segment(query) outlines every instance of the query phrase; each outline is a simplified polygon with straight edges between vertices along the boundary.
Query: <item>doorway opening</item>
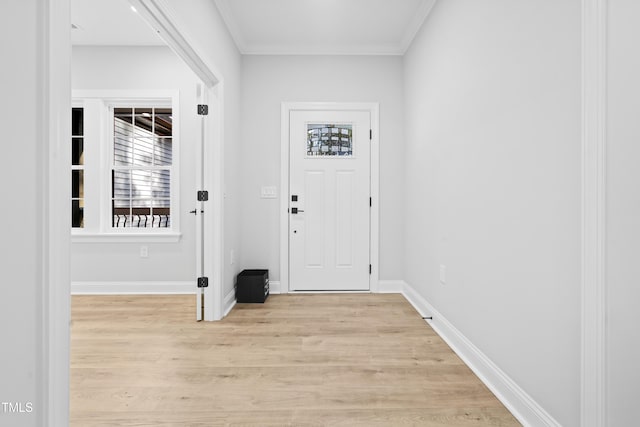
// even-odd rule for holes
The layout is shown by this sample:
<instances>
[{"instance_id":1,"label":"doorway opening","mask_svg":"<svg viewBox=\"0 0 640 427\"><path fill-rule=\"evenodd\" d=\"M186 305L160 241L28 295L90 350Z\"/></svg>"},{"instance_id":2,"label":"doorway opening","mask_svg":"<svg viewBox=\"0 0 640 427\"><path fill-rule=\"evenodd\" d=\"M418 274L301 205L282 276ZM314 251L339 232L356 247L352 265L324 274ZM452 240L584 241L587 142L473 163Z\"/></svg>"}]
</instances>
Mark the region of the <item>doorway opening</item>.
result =
<instances>
[{"instance_id":1,"label":"doorway opening","mask_svg":"<svg viewBox=\"0 0 640 427\"><path fill-rule=\"evenodd\" d=\"M220 151L221 83L167 17L168 13L153 2L132 0L129 4L98 4L104 20L116 20L128 27L133 40L126 46L112 46L101 44L109 41L109 34L99 35L102 28L92 17L96 12L82 2L71 2L72 18L88 23L73 36L73 97L85 114L83 137L73 139L84 149L81 165L73 165L74 189L84 190L71 201L84 221L77 221L72 236L72 294L130 293L135 294L193 294L197 320L213 320L222 318L221 299L222 263L219 259L222 245L212 239L222 239L221 174L214 177L221 161ZM210 196L207 201L198 200L198 191L206 191ZM171 123L174 131L169 135L162 123ZM200 105L207 105L207 115L201 113ZM205 280L208 287L198 287Z\"/></svg>"}]
</instances>

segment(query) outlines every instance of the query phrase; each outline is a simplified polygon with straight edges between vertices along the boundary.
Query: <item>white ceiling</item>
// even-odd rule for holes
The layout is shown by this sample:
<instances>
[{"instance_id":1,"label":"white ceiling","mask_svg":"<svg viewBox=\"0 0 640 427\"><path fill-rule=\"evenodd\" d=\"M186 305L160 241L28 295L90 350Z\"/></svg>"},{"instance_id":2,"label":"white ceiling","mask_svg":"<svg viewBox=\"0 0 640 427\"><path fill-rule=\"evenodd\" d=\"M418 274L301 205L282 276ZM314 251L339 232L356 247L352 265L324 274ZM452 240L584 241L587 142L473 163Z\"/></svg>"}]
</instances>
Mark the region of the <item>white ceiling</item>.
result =
<instances>
[{"instance_id":1,"label":"white ceiling","mask_svg":"<svg viewBox=\"0 0 640 427\"><path fill-rule=\"evenodd\" d=\"M399 55L404 54L436 0L214 0L241 53L248 54L392 54Z\"/></svg>"},{"instance_id":2,"label":"white ceiling","mask_svg":"<svg viewBox=\"0 0 640 427\"><path fill-rule=\"evenodd\" d=\"M71 30L72 45L161 45L165 44L160 38L142 18L132 10L128 0L71 0L71 24L80 28Z\"/></svg>"},{"instance_id":3,"label":"white ceiling","mask_svg":"<svg viewBox=\"0 0 640 427\"><path fill-rule=\"evenodd\" d=\"M240 52L244 54L380 54L403 55L428 15L436 0L210 0L215 2ZM132 10L128 0L71 0L71 22L80 29L72 29L72 44L77 45L164 45L164 43L140 16Z\"/></svg>"}]
</instances>

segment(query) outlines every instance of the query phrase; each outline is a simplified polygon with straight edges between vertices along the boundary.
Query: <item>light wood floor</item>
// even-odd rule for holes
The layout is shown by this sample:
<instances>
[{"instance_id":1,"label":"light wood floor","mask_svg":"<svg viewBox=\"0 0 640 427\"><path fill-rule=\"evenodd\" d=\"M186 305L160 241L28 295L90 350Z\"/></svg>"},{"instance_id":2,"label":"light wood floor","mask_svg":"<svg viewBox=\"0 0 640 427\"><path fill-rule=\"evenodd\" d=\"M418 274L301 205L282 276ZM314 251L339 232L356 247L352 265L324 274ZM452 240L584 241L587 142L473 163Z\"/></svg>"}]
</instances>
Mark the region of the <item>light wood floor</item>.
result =
<instances>
[{"instance_id":1,"label":"light wood floor","mask_svg":"<svg viewBox=\"0 0 640 427\"><path fill-rule=\"evenodd\" d=\"M72 296L71 371L71 426L215 426L219 425L290 426L390 426L413 425L438 426L509 426L520 425L503 406L419 316L401 295L335 294L331 295L272 295L265 304L238 304L223 322L195 323L194 296Z\"/></svg>"}]
</instances>

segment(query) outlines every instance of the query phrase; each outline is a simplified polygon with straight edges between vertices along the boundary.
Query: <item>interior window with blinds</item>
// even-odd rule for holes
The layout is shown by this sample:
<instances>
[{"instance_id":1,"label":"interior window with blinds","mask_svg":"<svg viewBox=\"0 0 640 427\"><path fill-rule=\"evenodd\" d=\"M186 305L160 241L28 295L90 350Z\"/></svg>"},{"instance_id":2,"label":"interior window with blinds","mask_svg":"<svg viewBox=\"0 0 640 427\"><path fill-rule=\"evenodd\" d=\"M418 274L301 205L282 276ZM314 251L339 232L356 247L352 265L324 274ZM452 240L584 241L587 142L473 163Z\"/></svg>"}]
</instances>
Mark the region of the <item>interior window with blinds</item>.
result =
<instances>
[{"instance_id":1,"label":"interior window with blinds","mask_svg":"<svg viewBox=\"0 0 640 427\"><path fill-rule=\"evenodd\" d=\"M172 109L164 107L126 108L117 107L113 109L114 137L112 175L112 228L171 228L171 193L172 145Z\"/></svg>"}]
</instances>

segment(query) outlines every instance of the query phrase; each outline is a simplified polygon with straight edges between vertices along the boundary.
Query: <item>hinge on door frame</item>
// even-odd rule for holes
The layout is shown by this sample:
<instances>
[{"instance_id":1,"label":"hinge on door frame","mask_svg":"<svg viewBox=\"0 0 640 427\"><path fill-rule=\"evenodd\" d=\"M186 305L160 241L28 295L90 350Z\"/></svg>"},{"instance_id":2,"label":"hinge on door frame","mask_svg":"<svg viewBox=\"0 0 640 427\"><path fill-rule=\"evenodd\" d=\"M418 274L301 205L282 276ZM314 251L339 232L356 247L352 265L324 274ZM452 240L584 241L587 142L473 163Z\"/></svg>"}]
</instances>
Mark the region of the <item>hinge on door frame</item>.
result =
<instances>
[{"instance_id":1,"label":"hinge on door frame","mask_svg":"<svg viewBox=\"0 0 640 427\"><path fill-rule=\"evenodd\" d=\"M369 198L370 206L371 208L372 206L372 197Z\"/></svg>"},{"instance_id":2,"label":"hinge on door frame","mask_svg":"<svg viewBox=\"0 0 640 427\"><path fill-rule=\"evenodd\" d=\"M198 191L197 194L197 201L208 201L208 191L204 190L205 191Z\"/></svg>"},{"instance_id":3,"label":"hinge on door frame","mask_svg":"<svg viewBox=\"0 0 640 427\"><path fill-rule=\"evenodd\" d=\"M369 273L371 276L372 272L372 266L373 265L369 264Z\"/></svg>"},{"instance_id":4,"label":"hinge on door frame","mask_svg":"<svg viewBox=\"0 0 640 427\"><path fill-rule=\"evenodd\" d=\"M198 278L197 279L197 287L200 288L207 288L208 286L208 277L200 277Z\"/></svg>"},{"instance_id":5,"label":"hinge on door frame","mask_svg":"<svg viewBox=\"0 0 640 427\"><path fill-rule=\"evenodd\" d=\"M197 114L200 115L208 115L208 105L206 104L198 104L197 107Z\"/></svg>"},{"instance_id":6,"label":"hinge on door frame","mask_svg":"<svg viewBox=\"0 0 640 427\"><path fill-rule=\"evenodd\" d=\"M372 140L372 129L370 129L370 140Z\"/></svg>"}]
</instances>

